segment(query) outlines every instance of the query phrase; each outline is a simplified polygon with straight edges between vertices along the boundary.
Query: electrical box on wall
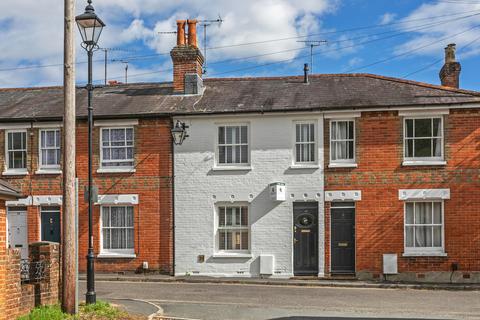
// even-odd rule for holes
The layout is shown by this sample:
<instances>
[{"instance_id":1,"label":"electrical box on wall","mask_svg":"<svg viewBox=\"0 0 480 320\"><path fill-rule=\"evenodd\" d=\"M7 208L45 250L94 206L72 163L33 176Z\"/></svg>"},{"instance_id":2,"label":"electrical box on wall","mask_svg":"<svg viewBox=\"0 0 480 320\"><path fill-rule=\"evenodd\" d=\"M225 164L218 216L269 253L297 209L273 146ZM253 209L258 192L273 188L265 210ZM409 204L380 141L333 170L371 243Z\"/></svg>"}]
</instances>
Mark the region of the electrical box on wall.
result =
<instances>
[{"instance_id":1,"label":"electrical box on wall","mask_svg":"<svg viewBox=\"0 0 480 320\"><path fill-rule=\"evenodd\" d=\"M398 269L397 254L383 254L383 274L387 275L390 274L398 274Z\"/></svg>"},{"instance_id":2,"label":"electrical box on wall","mask_svg":"<svg viewBox=\"0 0 480 320\"><path fill-rule=\"evenodd\" d=\"M269 186L271 199L275 201L285 201L286 199L286 188L285 183L277 182L273 183L272 182Z\"/></svg>"}]
</instances>

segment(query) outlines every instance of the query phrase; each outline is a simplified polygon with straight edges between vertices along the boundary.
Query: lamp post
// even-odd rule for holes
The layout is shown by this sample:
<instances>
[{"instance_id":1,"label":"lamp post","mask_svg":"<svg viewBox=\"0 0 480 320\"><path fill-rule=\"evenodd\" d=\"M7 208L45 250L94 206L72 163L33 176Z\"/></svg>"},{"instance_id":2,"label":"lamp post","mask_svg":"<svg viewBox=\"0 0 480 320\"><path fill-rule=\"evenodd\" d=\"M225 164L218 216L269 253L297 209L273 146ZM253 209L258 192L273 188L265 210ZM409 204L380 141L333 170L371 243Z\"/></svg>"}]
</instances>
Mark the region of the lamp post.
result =
<instances>
[{"instance_id":1,"label":"lamp post","mask_svg":"<svg viewBox=\"0 0 480 320\"><path fill-rule=\"evenodd\" d=\"M105 25L100 18L96 15L92 4L92 0L88 0L88 4L85 9L84 13L76 17L76 22L82 38L82 47L87 51L88 57L88 82L86 87L88 94L88 218L89 236L87 260L87 281L86 304L92 304L96 302L96 297L94 281L94 263L93 240L93 231L92 212L93 208L92 185L93 180L92 175L92 157L93 147L92 143L93 123L93 117L92 96L94 88L92 82L92 64L93 52L99 49L97 44L101 33Z\"/></svg>"}]
</instances>

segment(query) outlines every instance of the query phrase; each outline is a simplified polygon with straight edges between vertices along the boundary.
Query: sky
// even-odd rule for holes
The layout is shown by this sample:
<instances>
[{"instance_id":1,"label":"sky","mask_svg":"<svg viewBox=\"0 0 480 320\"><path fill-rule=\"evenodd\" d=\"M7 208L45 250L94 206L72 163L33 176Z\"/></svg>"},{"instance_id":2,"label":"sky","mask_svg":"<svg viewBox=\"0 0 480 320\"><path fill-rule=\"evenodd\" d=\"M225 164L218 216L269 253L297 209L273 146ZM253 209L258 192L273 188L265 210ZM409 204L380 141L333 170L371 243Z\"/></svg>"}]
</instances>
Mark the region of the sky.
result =
<instances>
[{"instance_id":1,"label":"sky","mask_svg":"<svg viewBox=\"0 0 480 320\"><path fill-rule=\"evenodd\" d=\"M457 43L457 59L462 65L460 88L480 91L479 73L480 59L480 0L244 0L240 1L222 0L94 0L93 4L97 13L107 25L100 39L100 48L107 48L107 80L125 81L125 68L128 64L128 83L172 81L172 66L169 54L176 41L175 32L177 19L197 18L202 21L222 18L223 24L211 23L207 28L207 64L205 77L236 77L302 75L304 63L310 63L310 46L302 41L323 41L313 51L313 73L370 73L431 83L439 84L438 73L443 64L444 47L450 43ZM63 80L63 0L1 0L0 21L0 87L24 87L61 85ZM81 39L77 32L76 69L78 86L86 82L86 53L80 46ZM100 50L95 52L94 79L99 86L104 83L105 52ZM75 2L78 15L84 11L86 0ZM203 50L203 26L201 21L198 27L200 44Z\"/></svg>"}]
</instances>

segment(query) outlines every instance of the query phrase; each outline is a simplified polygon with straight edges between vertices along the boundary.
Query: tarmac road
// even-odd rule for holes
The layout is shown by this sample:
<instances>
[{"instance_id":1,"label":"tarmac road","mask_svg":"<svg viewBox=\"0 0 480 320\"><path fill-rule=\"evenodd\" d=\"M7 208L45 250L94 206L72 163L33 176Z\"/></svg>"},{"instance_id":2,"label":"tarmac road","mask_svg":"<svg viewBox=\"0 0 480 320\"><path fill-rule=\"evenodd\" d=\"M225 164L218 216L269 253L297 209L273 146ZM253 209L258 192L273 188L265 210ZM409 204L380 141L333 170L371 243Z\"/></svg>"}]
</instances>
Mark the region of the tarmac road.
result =
<instances>
[{"instance_id":1,"label":"tarmac road","mask_svg":"<svg viewBox=\"0 0 480 320\"><path fill-rule=\"evenodd\" d=\"M344 288L307 287L194 283L160 283L138 282L96 281L97 299L120 303L125 302L127 309L147 315L153 313L155 308L150 305L119 299L139 299L155 304L163 309L164 315L190 319L235 320L240 319L290 319L312 320L331 319L341 320L354 318L369 319L480 319L480 291L413 290L409 289ZM80 294L81 299L85 291L85 283L81 281Z\"/></svg>"}]
</instances>

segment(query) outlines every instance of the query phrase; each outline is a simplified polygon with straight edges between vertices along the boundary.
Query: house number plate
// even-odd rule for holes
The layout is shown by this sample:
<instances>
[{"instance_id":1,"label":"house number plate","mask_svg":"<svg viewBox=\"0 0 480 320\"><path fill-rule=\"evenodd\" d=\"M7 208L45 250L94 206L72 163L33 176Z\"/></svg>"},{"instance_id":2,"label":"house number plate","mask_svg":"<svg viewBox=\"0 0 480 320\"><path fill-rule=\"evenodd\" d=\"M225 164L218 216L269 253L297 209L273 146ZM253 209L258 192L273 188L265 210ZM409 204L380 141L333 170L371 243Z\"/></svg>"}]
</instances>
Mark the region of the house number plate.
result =
<instances>
[{"instance_id":1,"label":"house number plate","mask_svg":"<svg viewBox=\"0 0 480 320\"><path fill-rule=\"evenodd\" d=\"M302 228L301 233L309 233L312 231L308 229L303 229Z\"/></svg>"},{"instance_id":2,"label":"house number plate","mask_svg":"<svg viewBox=\"0 0 480 320\"><path fill-rule=\"evenodd\" d=\"M348 242L339 242L338 245L338 247L348 247Z\"/></svg>"}]
</instances>

